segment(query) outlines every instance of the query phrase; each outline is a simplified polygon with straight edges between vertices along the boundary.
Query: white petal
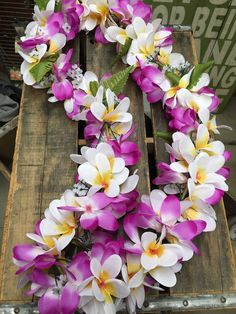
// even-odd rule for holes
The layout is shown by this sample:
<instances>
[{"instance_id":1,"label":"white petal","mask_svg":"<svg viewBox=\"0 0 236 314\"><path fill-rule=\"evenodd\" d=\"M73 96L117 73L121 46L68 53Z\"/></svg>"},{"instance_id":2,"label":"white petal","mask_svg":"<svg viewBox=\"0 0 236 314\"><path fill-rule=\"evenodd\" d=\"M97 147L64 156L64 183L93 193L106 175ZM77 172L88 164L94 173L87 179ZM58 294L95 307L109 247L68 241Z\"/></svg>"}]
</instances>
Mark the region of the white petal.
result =
<instances>
[{"instance_id":1,"label":"white petal","mask_svg":"<svg viewBox=\"0 0 236 314\"><path fill-rule=\"evenodd\" d=\"M139 176L135 174L130 176L129 176L126 181L122 184L121 189L121 193L123 194L128 193L132 191L136 188L137 185L139 180Z\"/></svg>"},{"instance_id":2,"label":"white petal","mask_svg":"<svg viewBox=\"0 0 236 314\"><path fill-rule=\"evenodd\" d=\"M78 169L78 173L81 179L82 179L88 183L88 184L95 185L95 183L96 179L99 174L95 167L94 167L90 164L87 162L86 162L81 165L80 165Z\"/></svg>"},{"instance_id":3,"label":"white petal","mask_svg":"<svg viewBox=\"0 0 236 314\"><path fill-rule=\"evenodd\" d=\"M122 281L117 279L110 279L105 282L111 284L114 288L114 293L113 295L118 298L125 298L129 295L130 291L129 287Z\"/></svg>"},{"instance_id":4,"label":"white petal","mask_svg":"<svg viewBox=\"0 0 236 314\"><path fill-rule=\"evenodd\" d=\"M105 261L102 266L102 269L108 272L109 274L110 279L115 278L117 277L121 270L122 265L122 261L119 255L113 254L115 255L112 255L108 258Z\"/></svg>"},{"instance_id":5,"label":"white petal","mask_svg":"<svg viewBox=\"0 0 236 314\"><path fill-rule=\"evenodd\" d=\"M92 288L94 295L97 300L101 302L105 300L104 296L101 291L98 285L96 280L93 280L92 283Z\"/></svg>"},{"instance_id":6,"label":"white petal","mask_svg":"<svg viewBox=\"0 0 236 314\"><path fill-rule=\"evenodd\" d=\"M116 181L112 179L111 179L109 184L109 188L108 186L104 191L105 194L109 197L115 197L119 195L120 191L119 185L118 185L117 181Z\"/></svg>"},{"instance_id":7,"label":"white petal","mask_svg":"<svg viewBox=\"0 0 236 314\"><path fill-rule=\"evenodd\" d=\"M90 109L95 118L96 118L100 121L103 121L104 115L105 115L107 111L106 107L101 103L95 102L91 105Z\"/></svg>"},{"instance_id":8,"label":"white petal","mask_svg":"<svg viewBox=\"0 0 236 314\"><path fill-rule=\"evenodd\" d=\"M157 213L160 213L160 209L162 204L164 200L167 196L163 191L156 189L154 190L152 190L150 194L150 199L153 210Z\"/></svg>"},{"instance_id":9,"label":"white petal","mask_svg":"<svg viewBox=\"0 0 236 314\"><path fill-rule=\"evenodd\" d=\"M173 287L176 283L176 278L175 274L171 268L167 267L158 267L153 270L149 271L150 275L158 282L163 285L167 287Z\"/></svg>"},{"instance_id":10,"label":"white petal","mask_svg":"<svg viewBox=\"0 0 236 314\"><path fill-rule=\"evenodd\" d=\"M92 258L90 264L90 268L93 275L98 279L99 279L99 276L102 268L100 263L98 259L96 258Z\"/></svg>"},{"instance_id":11,"label":"white petal","mask_svg":"<svg viewBox=\"0 0 236 314\"><path fill-rule=\"evenodd\" d=\"M122 171L124 169L125 165L125 161L121 158L114 158L114 160L112 168L112 172L114 173L118 173Z\"/></svg>"}]
</instances>

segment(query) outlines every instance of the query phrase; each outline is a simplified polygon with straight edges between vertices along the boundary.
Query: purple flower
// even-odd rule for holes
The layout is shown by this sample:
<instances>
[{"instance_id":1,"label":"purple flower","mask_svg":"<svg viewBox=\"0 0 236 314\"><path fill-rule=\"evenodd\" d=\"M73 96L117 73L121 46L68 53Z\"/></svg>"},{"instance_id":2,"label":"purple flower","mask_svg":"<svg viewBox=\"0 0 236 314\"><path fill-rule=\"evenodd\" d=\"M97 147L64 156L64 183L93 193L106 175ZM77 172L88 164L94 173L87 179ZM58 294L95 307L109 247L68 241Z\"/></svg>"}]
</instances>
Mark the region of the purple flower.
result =
<instances>
[{"instance_id":1,"label":"purple flower","mask_svg":"<svg viewBox=\"0 0 236 314\"><path fill-rule=\"evenodd\" d=\"M150 5L146 4L141 0L127 0L129 1L123 0L116 0L115 2L115 6L110 8L113 13L118 16L122 23L126 24L130 24L135 17L141 17L146 23L150 21L152 17L152 9Z\"/></svg>"},{"instance_id":2,"label":"purple flower","mask_svg":"<svg viewBox=\"0 0 236 314\"><path fill-rule=\"evenodd\" d=\"M175 131L180 131L186 134L190 133L193 130L197 129L198 125L199 125L197 121L196 113L193 109L181 107L177 107L173 109L167 109L167 111L170 115L171 119L169 123L169 127Z\"/></svg>"},{"instance_id":3,"label":"purple flower","mask_svg":"<svg viewBox=\"0 0 236 314\"><path fill-rule=\"evenodd\" d=\"M162 99L164 93L162 89L162 85L165 81L166 79L163 73L158 68L154 66L148 65L149 66L140 67L135 70L132 74L132 77L136 82L143 92L147 94L147 99L149 103L153 103L157 102Z\"/></svg>"},{"instance_id":4,"label":"purple flower","mask_svg":"<svg viewBox=\"0 0 236 314\"><path fill-rule=\"evenodd\" d=\"M84 7L82 5L78 4L76 0L62 0L62 7L61 9L64 15L64 23L62 26L63 33L67 36L67 40L71 40L75 38L80 29L80 18L84 11Z\"/></svg>"},{"instance_id":5,"label":"purple flower","mask_svg":"<svg viewBox=\"0 0 236 314\"><path fill-rule=\"evenodd\" d=\"M54 83L52 85L52 91L55 97L60 101L67 99L70 99L73 95L73 87L71 83L67 78L67 74L69 70L71 67L70 59L71 59L73 53L73 49L71 49L66 53L68 54L61 54L57 60L56 64L53 65L53 70L55 77Z\"/></svg>"},{"instance_id":6,"label":"purple flower","mask_svg":"<svg viewBox=\"0 0 236 314\"><path fill-rule=\"evenodd\" d=\"M13 255L14 263L21 268L15 273L19 274L26 271L27 270L32 267L35 267L41 269L49 268L56 263L56 258L49 254L44 250L41 247L30 244L19 244L21 245L16 245L13 249Z\"/></svg>"},{"instance_id":7,"label":"purple flower","mask_svg":"<svg viewBox=\"0 0 236 314\"><path fill-rule=\"evenodd\" d=\"M55 277L54 282L54 286L50 286L43 295L38 302L38 306L40 313L45 314L58 313L73 314L78 307L80 300L80 292L84 287L90 283L93 277L90 270L90 260L87 254L83 252L76 255L73 259L68 269L67 276L63 276ZM73 276L68 275L69 274L73 274ZM38 281L38 278L35 279Z\"/></svg>"},{"instance_id":8,"label":"purple flower","mask_svg":"<svg viewBox=\"0 0 236 314\"><path fill-rule=\"evenodd\" d=\"M177 183L182 184L187 182L187 179L185 175L172 170L169 165L163 162L161 162L157 164L157 168L162 172L158 175L158 177L153 180L153 184L158 185L173 184Z\"/></svg>"},{"instance_id":9,"label":"purple flower","mask_svg":"<svg viewBox=\"0 0 236 314\"><path fill-rule=\"evenodd\" d=\"M64 103L64 107L66 111L66 113L69 119L74 120L76 121L80 119L81 115L81 108L84 108L84 106L83 102L84 98L87 94L83 91L79 89L73 91L73 95L71 99L67 99Z\"/></svg>"}]
</instances>

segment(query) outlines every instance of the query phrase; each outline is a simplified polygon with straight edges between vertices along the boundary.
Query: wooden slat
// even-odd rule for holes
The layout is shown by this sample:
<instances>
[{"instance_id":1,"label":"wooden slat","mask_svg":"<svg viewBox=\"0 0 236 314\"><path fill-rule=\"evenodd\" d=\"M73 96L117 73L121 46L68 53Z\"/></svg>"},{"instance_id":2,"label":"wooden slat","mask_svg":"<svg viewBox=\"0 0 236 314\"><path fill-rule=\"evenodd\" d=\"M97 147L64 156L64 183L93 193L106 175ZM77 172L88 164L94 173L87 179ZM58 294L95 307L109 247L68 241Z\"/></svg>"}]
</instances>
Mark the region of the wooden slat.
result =
<instances>
[{"instance_id":1,"label":"wooden slat","mask_svg":"<svg viewBox=\"0 0 236 314\"><path fill-rule=\"evenodd\" d=\"M17 134L12 174L3 236L3 240L1 258L0 281L1 286L0 291L0 301L4 303L13 302L20 302L27 299L23 296L22 290L17 290L17 283L18 279L15 275L16 268L12 262L12 247L18 243L29 243L32 241L27 240L25 234L34 230L34 225L50 202L61 195L65 189L72 186L76 169L69 157L70 153L77 152L77 124L67 119L62 104L51 104L47 102L48 95L44 91L34 89L30 87L24 87L24 92L22 98Z\"/></svg>"},{"instance_id":2,"label":"wooden slat","mask_svg":"<svg viewBox=\"0 0 236 314\"><path fill-rule=\"evenodd\" d=\"M216 207L217 217L218 219L216 232L206 233L197 238L195 242L201 252L201 257L195 255L192 260L184 263L182 272L177 275L178 279L177 284L171 291L171 295L204 294L221 292L236 291L236 279L233 253L229 236L229 232L223 202L222 202ZM182 53L189 62L193 64L197 63L196 51L193 37L191 31L178 31L174 33L175 44L174 45L174 51L177 52ZM155 104L152 108L153 129L154 133L158 130L167 130L167 125L163 110L161 113L161 104ZM167 156L164 152L163 141L162 143L154 137L154 142L157 162L163 161L167 161Z\"/></svg>"},{"instance_id":3,"label":"wooden slat","mask_svg":"<svg viewBox=\"0 0 236 314\"><path fill-rule=\"evenodd\" d=\"M131 100L130 111L133 115L134 123L136 124L137 128L136 132L132 135L133 140L137 142L142 153L142 157L138 165L133 169L139 169L138 173L140 177L138 189L141 194L148 193L150 189L147 148L145 141L145 126L144 111L142 94L133 81L130 78L123 93L128 96ZM111 65L114 59L115 53L115 45L110 45L104 46L100 44L95 44L89 35L86 39L86 53L85 57L87 70L93 71L101 78L102 75L108 72L111 72ZM120 70L122 67L121 63L112 71L115 73Z\"/></svg>"}]
</instances>

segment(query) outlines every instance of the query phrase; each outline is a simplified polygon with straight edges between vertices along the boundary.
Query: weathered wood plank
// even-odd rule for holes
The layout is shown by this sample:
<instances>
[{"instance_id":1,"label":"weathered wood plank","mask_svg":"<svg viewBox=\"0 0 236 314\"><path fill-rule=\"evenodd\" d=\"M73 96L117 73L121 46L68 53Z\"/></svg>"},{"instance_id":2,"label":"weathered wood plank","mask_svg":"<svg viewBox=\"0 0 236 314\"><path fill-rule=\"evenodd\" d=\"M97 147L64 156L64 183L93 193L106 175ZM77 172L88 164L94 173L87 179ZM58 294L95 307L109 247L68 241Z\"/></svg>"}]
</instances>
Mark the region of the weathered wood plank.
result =
<instances>
[{"instance_id":1,"label":"weathered wood plank","mask_svg":"<svg viewBox=\"0 0 236 314\"><path fill-rule=\"evenodd\" d=\"M183 271L178 276L178 281L176 286L171 291L171 295L186 294L204 294L222 291L232 291L236 290L236 282L234 261L232 249L230 241L228 228L223 201L216 209L218 220L217 228L215 232L207 233L203 234L195 241L201 252L201 256L194 256L192 260L184 263ZM157 130L162 131L167 130L167 124L164 113L161 109L161 104L154 104L151 109L152 111L154 142L157 162L163 161L167 161L167 156L164 150L164 141L156 139L155 134ZM174 51L177 52L182 53L189 62L193 64L197 63L196 51L193 37L191 31L178 31L174 33L175 44L174 45Z\"/></svg>"},{"instance_id":2,"label":"weathered wood plank","mask_svg":"<svg viewBox=\"0 0 236 314\"><path fill-rule=\"evenodd\" d=\"M139 169L138 173L140 177L138 189L141 194L148 193L150 189L147 148L145 141L146 134L143 103L143 99L141 91L137 87L136 85L130 78L124 90L124 94L128 96L131 100L130 111L133 116L134 122L137 128L133 135L132 134L132 139L137 142L142 153L142 157L138 165L133 168L135 169ZM87 70L93 71L97 74L99 78L107 72L111 72L111 66L115 56L115 45L110 45L104 46L100 44L96 44L92 41L92 37L88 36L86 39L86 53L85 58ZM122 68L122 64L120 63L113 69L114 74Z\"/></svg>"},{"instance_id":3,"label":"weathered wood plank","mask_svg":"<svg viewBox=\"0 0 236 314\"><path fill-rule=\"evenodd\" d=\"M67 119L62 104L49 104L47 101L48 96L45 92L28 87L24 87L24 91L22 98L15 149L13 167L4 229L1 259L0 281L1 285L0 301L5 303L13 301L16 302L26 300L21 291L16 288L18 279L15 275L16 268L12 262L12 249L15 244L29 242L25 236L26 232L33 231L35 222L39 219L41 214L53 198L58 197L67 188L72 186L75 172L75 168L69 158L69 154L77 151L77 125Z\"/></svg>"}]
</instances>

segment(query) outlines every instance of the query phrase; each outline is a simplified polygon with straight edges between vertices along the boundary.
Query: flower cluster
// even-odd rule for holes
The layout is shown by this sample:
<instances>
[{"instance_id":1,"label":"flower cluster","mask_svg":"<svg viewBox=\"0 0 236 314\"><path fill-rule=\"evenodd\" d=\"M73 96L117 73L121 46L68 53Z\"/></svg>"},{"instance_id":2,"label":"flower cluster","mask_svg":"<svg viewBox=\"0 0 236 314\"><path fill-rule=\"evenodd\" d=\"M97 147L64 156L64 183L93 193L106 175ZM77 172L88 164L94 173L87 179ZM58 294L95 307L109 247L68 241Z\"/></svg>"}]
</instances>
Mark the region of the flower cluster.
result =
<instances>
[{"instance_id":1,"label":"flower cluster","mask_svg":"<svg viewBox=\"0 0 236 314\"><path fill-rule=\"evenodd\" d=\"M40 313L74 313L77 309L89 314L115 313L126 306L130 314L143 306L147 288L161 290L165 287L173 287L177 282L176 273L181 270L183 263L200 252L192 240L203 232L213 231L216 226L216 215L213 207L228 189L226 182L230 170L223 165L231 157L222 142L213 138L222 126L217 126L215 116L211 114L218 108L219 100L209 86L209 76L205 71L210 67L210 63L191 66L181 54L172 52L172 29L162 26L160 20L151 21L152 9L141 0L82 0L79 5L76 0L51 0L41 7L35 6L34 21L27 26L25 36L18 42L19 52L24 59L21 69L25 83L38 88L49 87L50 102L63 101L68 119L85 121L84 135L89 145L81 148L80 154L71 154L71 159L79 166L74 187L65 191L60 198L52 201L44 213L44 217L36 223L34 232L26 235L35 243L15 245L13 252L13 261L18 267L17 274L21 276L19 287L28 286L27 294L39 297L38 305ZM139 195L137 188L139 178L137 170L130 174L129 166L137 166L141 153L136 143L129 139L136 130L132 116L129 112L130 100L121 93L130 72L150 103L162 100L172 135L172 142L165 145L169 156L169 163L162 162L157 165L159 175L152 182L159 187L151 191L150 195ZM104 44L111 42L117 44L117 57L130 66L115 75L106 74L101 80L91 71L83 72L78 64L72 62L73 49L60 53L67 41L73 39L80 30L94 31L97 42Z\"/></svg>"}]
</instances>

